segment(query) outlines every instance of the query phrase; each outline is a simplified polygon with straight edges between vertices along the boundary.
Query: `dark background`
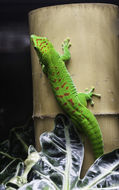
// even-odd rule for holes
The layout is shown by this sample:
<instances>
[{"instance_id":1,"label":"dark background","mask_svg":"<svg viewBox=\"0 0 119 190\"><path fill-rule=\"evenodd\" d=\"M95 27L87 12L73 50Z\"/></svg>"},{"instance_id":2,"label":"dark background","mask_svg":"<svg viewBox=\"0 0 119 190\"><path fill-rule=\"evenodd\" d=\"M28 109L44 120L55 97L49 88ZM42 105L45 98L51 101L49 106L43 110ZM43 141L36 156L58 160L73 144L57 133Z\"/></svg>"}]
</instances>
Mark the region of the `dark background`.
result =
<instances>
[{"instance_id":1,"label":"dark background","mask_svg":"<svg viewBox=\"0 0 119 190\"><path fill-rule=\"evenodd\" d=\"M109 0L95 1L84 0L80 1L81 0L74 1L68 0L62 1L64 0L50 0L52 1L47 0L43 1L44 0L0 0L0 142L8 137L9 129L13 127L21 124L25 122L29 116L32 116L32 77L31 72L30 49L29 35L28 24L28 12L31 10L42 7L47 6L60 4L73 3L110 3L114 4L119 5L119 1L117 0L113 1Z\"/></svg>"}]
</instances>

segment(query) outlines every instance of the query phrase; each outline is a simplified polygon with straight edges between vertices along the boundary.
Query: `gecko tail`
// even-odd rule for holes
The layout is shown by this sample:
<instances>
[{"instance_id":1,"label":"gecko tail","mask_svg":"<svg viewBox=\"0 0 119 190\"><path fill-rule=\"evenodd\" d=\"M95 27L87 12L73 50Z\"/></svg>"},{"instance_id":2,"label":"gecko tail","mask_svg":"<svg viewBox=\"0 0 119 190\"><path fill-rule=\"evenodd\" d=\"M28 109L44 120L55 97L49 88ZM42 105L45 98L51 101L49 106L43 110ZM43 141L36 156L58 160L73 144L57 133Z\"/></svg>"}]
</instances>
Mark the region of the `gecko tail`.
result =
<instances>
[{"instance_id":1,"label":"gecko tail","mask_svg":"<svg viewBox=\"0 0 119 190\"><path fill-rule=\"evenodd\" d=\"M77 126L75 121L75 125L79 128L77 129L81 128L81 130L84 134L88 138L94 154L94 158L96 159L104 154L104 146L102 133L96 118L94 116L91 112L88 112L87 116L84 115L84 119L80 120L79 117L78 117L73 120L78 121L77 124L78 124Z\"/></svg>"},{"instance_id":2,"label":"gecko tail","mask_svg":"<svg viewBox=\"0 0 119 190\"><path fill-rule=\"evenodd\" d=\"M88 136L88 137L90 141L92 146L92 151L93 149L95 159L96 159L103 155L104 153L104 145L102 135L100 130L101 129L96 127L95 130L92 130L90 135L89 133L90 133L89 131Z\"/></svg>"},{"instance_id":3,"label":"gecko tail","mask_svg":"<svg viewBox=\"0 0 119 190\"><path fill-rule=\"evenodd\" d=\"M102 140L101 142L99 142L98 146L97 143L94 145L93 146L93 150L95 158L96 159L103 155L104 153L104 145Z\"/></svg>"}]
</instances>

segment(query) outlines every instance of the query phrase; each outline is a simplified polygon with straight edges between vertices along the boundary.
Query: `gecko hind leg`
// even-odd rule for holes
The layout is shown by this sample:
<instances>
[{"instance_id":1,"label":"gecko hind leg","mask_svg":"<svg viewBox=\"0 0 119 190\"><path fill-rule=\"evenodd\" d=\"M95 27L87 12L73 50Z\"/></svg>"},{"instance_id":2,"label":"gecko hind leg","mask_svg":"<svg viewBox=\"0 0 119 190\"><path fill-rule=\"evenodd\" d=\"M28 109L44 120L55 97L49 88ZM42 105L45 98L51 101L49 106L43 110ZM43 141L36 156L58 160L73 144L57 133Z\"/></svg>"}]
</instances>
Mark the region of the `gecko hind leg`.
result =
<instances>
[{"instance_id":1,"label":"gecko hind leg","mask_svg":"<svg viewBox=\"0 0 119 190\"><path fill-rule=\"evenodd\" d=\"M101 94L98 94L94 93L94 89L96 88L92 87L91 90L88 91L88 89L84 90L87 92L83 93L78 93L78 96L80 101L83 105L87 107L87 102L90 101L91 106L94 106L94 102L92 98L94 96L95 96L99 98L101 98Z\"/></svg>"},{"instance_id":2,"label":"gecko hind leg","mask_svg":"<svg viewBox=\"0 0 119 190\"><path fill-rule=\"evenodd\" d=\"M71 45L70 40L69 38L66 38L62 44L62 49L64 53L64 54L60 56L61 58L64 62L68 61L71 57L71 55L69 49Z\"/></svg>"}]
</instances>

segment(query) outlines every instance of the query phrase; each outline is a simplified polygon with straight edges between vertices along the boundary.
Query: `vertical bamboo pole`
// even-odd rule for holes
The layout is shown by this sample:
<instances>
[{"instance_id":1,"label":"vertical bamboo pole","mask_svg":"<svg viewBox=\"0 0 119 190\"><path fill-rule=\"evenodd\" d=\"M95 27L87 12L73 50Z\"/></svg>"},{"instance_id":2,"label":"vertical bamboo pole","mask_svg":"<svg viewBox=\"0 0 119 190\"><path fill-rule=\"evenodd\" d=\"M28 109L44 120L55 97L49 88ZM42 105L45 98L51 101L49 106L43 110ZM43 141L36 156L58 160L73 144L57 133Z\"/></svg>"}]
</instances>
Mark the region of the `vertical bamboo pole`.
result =
<instances>
[{"instance_id":1,"label":"vertical bamboo pole","mask_svg":"<svg viewBox=\"0 0 119 190\"><path fill-rule=\"evenodd\" d=\"M61 43L66 37L70 37L72 45L71 49L71 59L67 66L68 69L78 90L81 91L88 87L95 86L97 93L101 93L102 97L101 100L94 98L95 104L93 108L90 105L89 108L96 116L99 122L103 134L105 151L106 152L112 151L114 149L119 147L119 109L119 43L117 22L119 17L119 11L117 6L109 4L93 4L71 4L47 7L34 10L29 13L29 22L30 34L34 34L48 37L52 42L57 50L61 53ZM36 141L36 146L39 150L39 137L42 132L53 130L53 121L56 114L62 111L59 107L52 92L46 76L42 73L37 56L32 46L31 49L32 68L33 84L33 114L35 127ZM93 162L93 155L87 139L85 141L85 157L83 169L83 175L88 168Z\"/></svg>"}]
</instances>

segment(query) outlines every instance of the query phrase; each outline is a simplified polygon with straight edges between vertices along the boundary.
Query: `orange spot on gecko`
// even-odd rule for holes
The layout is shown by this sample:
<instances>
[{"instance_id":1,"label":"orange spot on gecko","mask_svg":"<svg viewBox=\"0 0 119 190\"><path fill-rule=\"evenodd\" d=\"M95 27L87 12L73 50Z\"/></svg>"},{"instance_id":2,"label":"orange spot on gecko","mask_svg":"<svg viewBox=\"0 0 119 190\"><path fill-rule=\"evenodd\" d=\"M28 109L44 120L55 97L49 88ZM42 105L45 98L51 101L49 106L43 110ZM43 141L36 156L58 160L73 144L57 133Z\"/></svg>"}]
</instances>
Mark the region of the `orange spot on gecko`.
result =
<instances>
[{"instance_id":1,"label":"orange spot on gecko","mask_svg":"<svg viewBox=\"0 0 119 190\"><path fill-rule=\"evenodd\" d=\"M41 41L43 39L36 39L36 41Z\"/></svg>"},{"instance_id":2,"label":"orange spot on gecko","mask_svg":"<svg viewBox=\"0 0 119 190\"><path fill-rule=\"evenodd\" d=\"M39 46L41 47L42 46L42 42Z\"/></svg>"},{"instance_id":3,"label":"orange spot on gecko","mask_svg":"<svg viewBox=\"0 0 119 190\"><path fill-rule=\"evenodd\" d=\"M59 87L56 87L55 90L59 90Z\"/></svg>"},{"instance_id":4,"label":"orange spot on gecko","mask_svg":"<svg viewBox=\"0 0 119 190\"><path fill-rule=\"evenodd\" d=\"M60 98L61 98L65 97L62 95L57 96Z\"/></svg>"},{"instance_id":5,"label":"orange spot on gecko","mask_svg":"<svg viewBox=\"0 0 119 190\"><path fill-rule=\"evenodd\" d=\"M66 89L67 90L70 88L67 86Z\"/></svg>"},{"instance_id":6,"label":"orange spot on gecko","mask_svg":"<svg viewBox=\"0 0 119 190\"><path fill-rule=\"evenodd\" d=\"M65 102L64 105L65 107L67 104L67 102Z\"/></svg>"},{"instance_id":7,"label":"orange spot on gecko","mask_svg":"<svg viewBox=\"0 0 119 190\"><path fill-rule=\"evenodd\" d=\"M38 41L42 40L40 39L36 39L37 47L38 45Z\"/></svg>"},{"instance_id":8,"label":"orange spot on gecko","mask_svg":"<svg viewBox=\"0 0 119 190\"><path fill-rule=\"evenodd\" d=\"M38 45L38 39L36 39L37 47Z\"/></svg>"},{"instance_id":9,"label":"orange spot on gecko","mask_svg":"<svg viewBox=\"0 0 119 190\"><path fill-rule=\"evenodd\" d=\"M59 75L59 71L58 70L57 75Z\"/></svg>"},{"instance_id":10,"label":"orange spot on gecko","mask_svg":"<svg viewBox=\"0 0 119 190\"><path fill-rule=\"evenodd\" d=\"M56 82L58 80L56 79L55 78L53 82Z\"/></svg>"},{"instance_id":11,"label":"orange spot on gecko","mask_svg":"<svg viewBox=\"0 0 119 190\"><path fill-rule=\"evenodd\" d=\"M64 93L64 96L67 96L71 93Z\"/></svg>"},{"instance_id":12,"label":"orange spot on gecko","mask_svg":"<svg viewBox=\"0 0 119 190\"><path fill-rule=\"evenodd\" d=\"M41 49L41 50L46 47L47 46L43 46Z\"/></svg>"},{"instance_id":13,"label":"orange spot on gecko","mask_svg":"<svg viewBox=\"0 0 119 190\"><path fill-rule=\"evenodd\" d=\"M62 79L59 79L59 83L61 80Z\"/></svg>"},{"instance_id":14,"label":"orange spot on gecko","mask_svg":"<svg viewBox=\"0 0 119 190\"><path fill-rule=\"evenodd\" d=\"M74 103L72 99L67 100L73 105L74 105Z\"/></svg>"},{"instance_id":15,"label":"orange spot on gecko","mask_svg":"<svg viewBox=\"0 0 119 190\"><path fill-rule=\"evenodd\" d=\"M61 87L62 88L66 85L66 81Z\"/></svg>"},{"instance_id":16,"label":"orange spot on gecko","mask_svg":"<svg viewBox=\"0 0 119 190\"><path fill-rule=\"evenodd\" d=\"M63 98L65 96L61 95L57 95L58 98Z\"/></svg>"},{"instance_id":17,"label":"orange spot on gecko","mask_svg":"<svg viewBox=\"0 0 119 190\"><path fill-rule=\"evenodd\" d=\"M81 105L79 104L78 104L79 106Z\"/></svg>"}]
</instances>

